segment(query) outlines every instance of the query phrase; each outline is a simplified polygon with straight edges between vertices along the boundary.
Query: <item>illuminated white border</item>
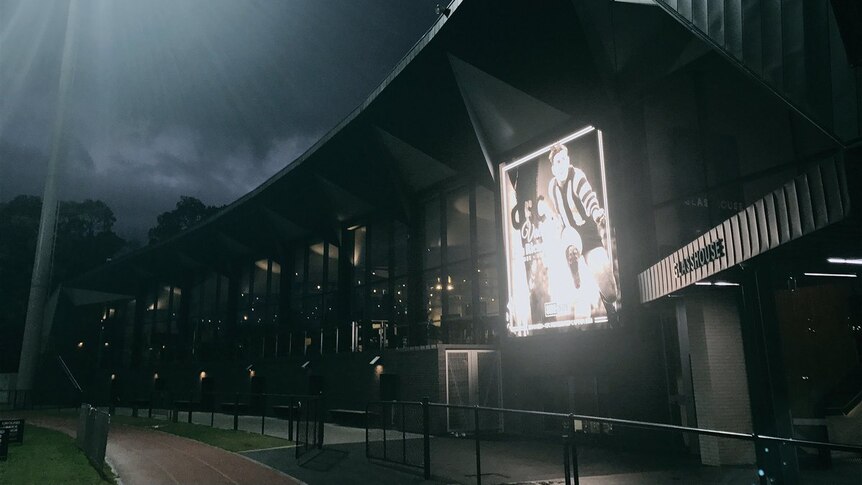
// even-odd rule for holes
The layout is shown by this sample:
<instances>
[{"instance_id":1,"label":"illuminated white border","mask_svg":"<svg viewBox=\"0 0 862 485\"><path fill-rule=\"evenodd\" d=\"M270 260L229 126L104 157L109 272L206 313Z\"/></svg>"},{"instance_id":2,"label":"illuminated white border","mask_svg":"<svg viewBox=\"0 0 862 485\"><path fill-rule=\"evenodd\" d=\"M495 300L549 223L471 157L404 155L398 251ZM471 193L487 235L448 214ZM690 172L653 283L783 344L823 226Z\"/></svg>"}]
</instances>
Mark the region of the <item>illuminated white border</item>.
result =
<instances>
[{"instance_id":1,"label":"illuminated white border","mask_svg":"<svg viewBox=\"0 0 862 485\"><path fill-rule=\"evenodd\" d=\"M511 255L509 225L508 218L511 210L508 206L508 197L505 190L507 172L549 151L554 145L567 143L592 132L597 131L603 200L608 233L608 246L612 246L613 239L611 231L610 212L608 205L608 199L604 160L602 132L590 125L541 148L527 155L508 163L501 163L499 167L500 195L504 235L503 235L507 277L505 310L507 315L507 330L519 337L528 336L530 331L549 328L570 327L595 323L603 323L608 321L607 317L590 318L589 321L578 321L582 319L573 319L562 322L552 322L537 324L524 325L516 327L511 325L512 316L509 311L512 283ZM616 269L611 247L607 249L612 272Z\"/></svg>"}]
</instances>

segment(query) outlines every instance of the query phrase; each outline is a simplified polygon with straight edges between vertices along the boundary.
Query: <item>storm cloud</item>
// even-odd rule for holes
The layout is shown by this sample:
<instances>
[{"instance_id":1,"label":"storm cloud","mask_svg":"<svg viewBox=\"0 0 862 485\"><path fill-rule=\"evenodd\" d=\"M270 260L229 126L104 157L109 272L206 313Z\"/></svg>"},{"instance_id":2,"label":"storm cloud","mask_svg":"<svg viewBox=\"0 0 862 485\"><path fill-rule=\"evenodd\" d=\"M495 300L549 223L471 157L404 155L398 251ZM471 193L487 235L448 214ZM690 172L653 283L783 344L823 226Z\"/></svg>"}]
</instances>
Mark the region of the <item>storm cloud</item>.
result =
<instances>
[{"instance_id":1,"label":"storm cloud","mask_svg":"<svg viewBox=\"0 0 862 485\"><path fill-rule=\"evenodd\" d=\"M100 198L114 209L120 234L141 240L159 212L170 209L181 195L193 195L208 204L226 204L247 193L294 159L361 102L436 19L433 0L302 0L280 1L195 0L174 1L80 0L70 21L75 28L74 73L66 110L60 196L64 199ZM68 1L0 1L0 201L22 194L41 194L57 109L59 75L68 15Z\"/></svg>"}]
</instances>

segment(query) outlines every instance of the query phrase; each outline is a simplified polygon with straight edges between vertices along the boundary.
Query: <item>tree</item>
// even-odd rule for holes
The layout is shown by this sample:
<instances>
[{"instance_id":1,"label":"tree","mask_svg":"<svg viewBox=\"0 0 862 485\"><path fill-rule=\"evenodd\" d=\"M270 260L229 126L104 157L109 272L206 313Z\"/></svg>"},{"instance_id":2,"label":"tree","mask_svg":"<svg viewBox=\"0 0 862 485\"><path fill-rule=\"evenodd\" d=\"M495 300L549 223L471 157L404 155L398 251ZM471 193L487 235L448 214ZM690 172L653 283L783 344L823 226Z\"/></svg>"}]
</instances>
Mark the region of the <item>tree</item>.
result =
<instances>
[{"instance_id":1,"label":"tree","mask_svg":"<svg viewBox=\"0 0 862 485\"><path fill-rule=\"evenodd\" d=\"M0 203L0 306L3 310L0 314L0 372L14 371L17 367L23 331L42 203L40 197L21 195L5 203ZM82 202L60 202L53 265L52 286L81 274L101 264L114 255L125 245L125 241L112 231L115 218L112 211L104 202L96 200L86 200Z\"/></svg>"},{"instance_id":2,"label":"tree","mask_svg":"<svg viewBox=\"0 0 862 485\"><path fill-rule=\"evenodd\" d=\"M213 215L221 209L221 207L213 206L208 206L198 199L194 197L186 196L181 196L174 209L160 214L157 218L157 225L148 231L150 245L164 241L177 234L197 224Z\"/></svg>"}]
</instances>

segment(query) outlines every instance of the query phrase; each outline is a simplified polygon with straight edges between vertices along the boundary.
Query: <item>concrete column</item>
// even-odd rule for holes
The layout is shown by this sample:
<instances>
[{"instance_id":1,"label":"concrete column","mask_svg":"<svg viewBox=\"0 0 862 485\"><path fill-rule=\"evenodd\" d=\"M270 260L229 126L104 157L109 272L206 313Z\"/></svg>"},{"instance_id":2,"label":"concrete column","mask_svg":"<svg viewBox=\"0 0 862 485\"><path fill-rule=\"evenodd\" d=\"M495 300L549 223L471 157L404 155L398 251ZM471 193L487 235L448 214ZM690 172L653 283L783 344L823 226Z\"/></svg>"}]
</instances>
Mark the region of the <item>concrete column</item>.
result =
<instances>
[{"instance_id":1,"label":"concrete column","mask_svg":"<svg viewBox=\"0 0 862 485\"><path fill-rule=\"evenodd\" d=\"M720 289L712 288L703 293L686 296L685 301L691 361L691 370L698 427L711 429L751 433L752 423L739 311L736 294L737 288ZM751 464L755 462L754 446L750 443L740 441L701 436L699 440L701 459L704 464L715 465Z\"/></svg>"}]
</instances>

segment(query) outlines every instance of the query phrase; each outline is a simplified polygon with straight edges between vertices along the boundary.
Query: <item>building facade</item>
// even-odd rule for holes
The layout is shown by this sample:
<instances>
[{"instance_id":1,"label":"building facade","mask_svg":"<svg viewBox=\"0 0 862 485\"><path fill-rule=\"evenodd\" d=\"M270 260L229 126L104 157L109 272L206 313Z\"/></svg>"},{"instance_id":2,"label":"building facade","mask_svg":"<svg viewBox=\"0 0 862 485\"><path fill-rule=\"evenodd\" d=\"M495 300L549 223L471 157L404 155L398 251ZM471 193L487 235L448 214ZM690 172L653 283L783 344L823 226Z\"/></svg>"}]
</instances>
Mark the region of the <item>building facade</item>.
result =
<instances>
[{"instance_id":1,"label":"building facade","mask_svg":"<svg viewBox=\"0 0 862 485\"><path fill-rule=\"evenodd\" d=\"M260 187L189 232L130 255L65 284L53 325L49 351L64 357L92 390L124 399L140 398L154 389L189 391L323 393L331 406L361 409L368 400L430 398L436 401L620 417L746 432L859 442L848 421L860 387L860 287L852 264L830 263L829 258L854 261L861 257L859 224L852 207L860 159L859 77L839 19L829 4L753 1L717 8L713 2L548 1L539 6L478 0L455 2L371 96L317 144ZM708 464L748 463L763 451L707 440L686 444ZM787 215L787 183L799 194L797 234ZM740 215L750 214L738 231L707 239Z\"/></svg>"}]
</instances>

